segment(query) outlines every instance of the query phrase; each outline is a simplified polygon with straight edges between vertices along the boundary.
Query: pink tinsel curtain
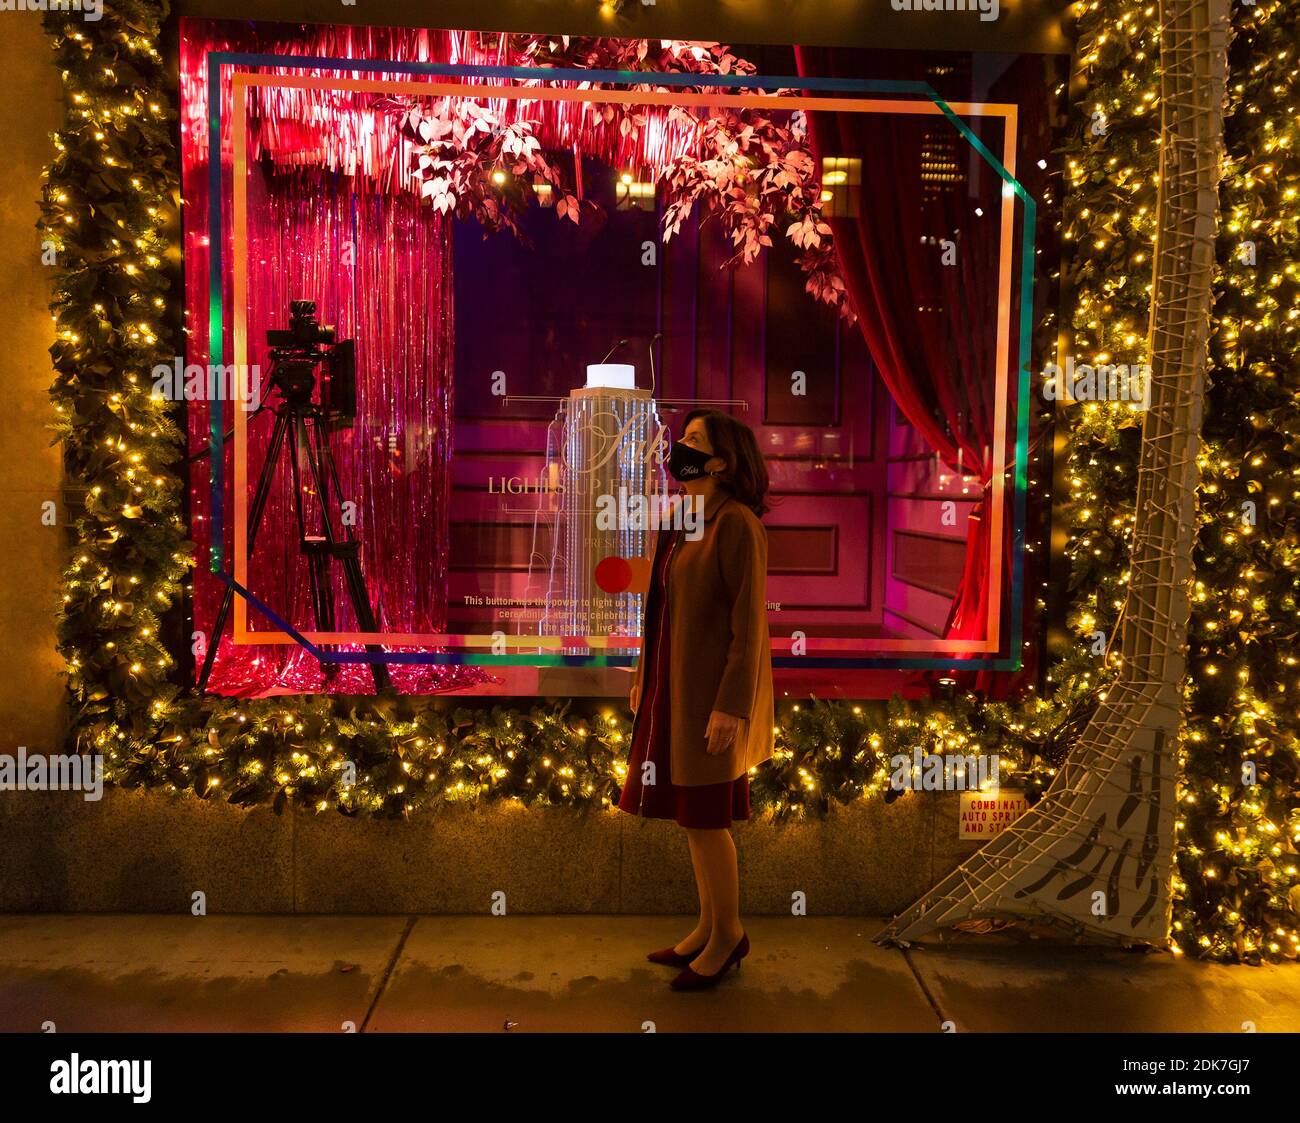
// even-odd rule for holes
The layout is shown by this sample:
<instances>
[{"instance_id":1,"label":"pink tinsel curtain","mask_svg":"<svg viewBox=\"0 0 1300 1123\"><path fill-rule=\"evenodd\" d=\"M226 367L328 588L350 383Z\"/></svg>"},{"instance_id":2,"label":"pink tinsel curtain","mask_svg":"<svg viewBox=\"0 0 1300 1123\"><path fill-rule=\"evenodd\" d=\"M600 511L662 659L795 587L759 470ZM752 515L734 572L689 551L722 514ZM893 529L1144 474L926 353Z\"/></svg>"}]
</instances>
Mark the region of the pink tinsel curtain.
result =
<instances>
[{"instance_id":1,"label":"pink tinsel curtain","mask_svg":"<svg viewBox=\"0 0 1300 1123\"><path fill-rule=\"evenodd\" d=\"M445 627L452 414L453 322L450 225L406 192L386 192L366 175L350 176L318 166L276 167L265 159L249 167L248 361L267 373L266 330L286 327L290 299L315 299L322 323L336 323L340 337L357 340L357 424L331 434L345 498L356 504L356 533L362 544L362 565L381 632L438 633ZM382 57L446 58L444 33L415 31L354 44L349 29L319 29L330 41L279 43L239 37L215 39L208 24L183 28L182 84L192 94L182 139L188 363L208 364L208 194L206 136L192 110L205 79L206 50L290 50L295 53L350 54L387 51ZM326 682L316 661L297 645L234 646L225 630L209 688L225 694L252 695L278 691L368 693L374 686L365 665L345 665L335 680ZM295 627L314 631L305 563L300 554L287 461L281 465L249 566L249 589ZM191 527L203 560L194 574L195 629L210 633L224 585L207 571L209 475L206 461L197 461L191 473ZM391 668L395 684L405 692L427 693L468 685L490 677L476 667L412 666ZM248 459L250 501L274 421L268 411L251 423ZM229 346L231 233L228 196L223 202L226 363L233 361ZM207 402L188 404L191 448L204 448L210 436ZM233 469L226 453L224 540L229 570L233 547ZM356 630L340 572L333 580L338 630ZM275 626L250 607L250 630L273 630ZM233 406L222 406L227 429L233 422ZM229 153L225 153L224 180L230 182Z\"/></svg>"},{"instance_id":2,"label":"pink tinsel curtain","mask_svg":"<svg viewBox=\"0 0 1300 1123\"><path fill-rule=\"evenodd\" d=\"M249 213L249 359L267 375L266 330L286 326L289 300L316 300L322 322L335 324L340 337L356 340L358 413L354 426L336 430L331 437L345 499L356 504L356 526L369 590L382 632L437 633L445 627L452 385L453 310L449 226L411 196L377 194L364 182L307 169L252 177ZM249 566L249 590L297 628L313 630L306 566L300 554L288 460L282 456ZM236 647L225 641L210 686L216 691L246 693L277 687L307 690L326 689L317 663L298 647ZM396 673L406 689L426 689L466 677L454 668L402 668ZM273 420L268 410L249 426L250 495L258 468L265 460ZM340 572L335 572L334 591L339 631L358 629ZM366 691L370 679L364 666L346 666L332 689ZM209 582L198 608L199 620L211 619L218 590ZM250 628L264 631L274 626L250 610ZM233 546L232 519L227 516L227 545ZM309 493L305 513L316 515Z\"/></svg>"}]
</instances>

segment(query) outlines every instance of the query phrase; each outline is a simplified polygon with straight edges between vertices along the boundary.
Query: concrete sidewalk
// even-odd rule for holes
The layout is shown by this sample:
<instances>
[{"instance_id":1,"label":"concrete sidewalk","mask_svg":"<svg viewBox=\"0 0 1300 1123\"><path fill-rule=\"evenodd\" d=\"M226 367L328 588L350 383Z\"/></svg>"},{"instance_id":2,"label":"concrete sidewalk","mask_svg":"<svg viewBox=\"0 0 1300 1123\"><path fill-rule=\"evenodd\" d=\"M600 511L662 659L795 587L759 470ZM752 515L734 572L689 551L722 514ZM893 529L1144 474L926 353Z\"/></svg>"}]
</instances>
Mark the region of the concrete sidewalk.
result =
<instances>
[{"instance_id":1,"label":"concrete sidewalk","mask_svg":"<svg viewBox=\"0 0 1300 1123\"><path fill-rule=\"evenodd\" d=\"M47 1021L58 1031L324 1031L438 1031L517 1032L582 1030L641 1031L650 1021L658 1031L937 1031L949 1020L957 1031L1241 1031L1247 1022L1260 1032L1300 1030L1300 967L1231 968L1176 960L1171 955L1052 945L1015 932L983 937L965 936L904 951L878 948L871 941L883 922L864 918L754 918L747 922L753 950L741 969L710 994L676 994L666 988L673 971L646 963L645 951L673 942L692 926L693 918L611 916L424 917L83 915L0 916L0 1031L39 1031Z\"/></svg>"}]
</instances>

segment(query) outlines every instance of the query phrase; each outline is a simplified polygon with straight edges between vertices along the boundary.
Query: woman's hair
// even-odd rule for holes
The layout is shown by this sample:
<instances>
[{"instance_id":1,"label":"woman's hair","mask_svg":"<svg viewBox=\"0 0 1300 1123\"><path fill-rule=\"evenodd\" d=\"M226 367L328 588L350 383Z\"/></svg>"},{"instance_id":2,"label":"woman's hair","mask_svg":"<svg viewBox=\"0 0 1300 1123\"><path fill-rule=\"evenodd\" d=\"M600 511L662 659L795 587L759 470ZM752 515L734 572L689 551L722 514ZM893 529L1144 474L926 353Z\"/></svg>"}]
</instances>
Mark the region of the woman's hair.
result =
<instances>
[{"instance_id":1,"label":"woman's hair","mask_svg":"<svg viewBox=\"0 0 1300 1123\"><path fill-rule=\"evenodd\" d=\"M737 499L761 517L770 510L768 473L755 436L749 426L728 414L712 409L696 409L686 416L683 426L688 426L693 419L702 418L715 455L723 459L728 465L718 480L729 488Z\"/></svg>"}]
</instances>

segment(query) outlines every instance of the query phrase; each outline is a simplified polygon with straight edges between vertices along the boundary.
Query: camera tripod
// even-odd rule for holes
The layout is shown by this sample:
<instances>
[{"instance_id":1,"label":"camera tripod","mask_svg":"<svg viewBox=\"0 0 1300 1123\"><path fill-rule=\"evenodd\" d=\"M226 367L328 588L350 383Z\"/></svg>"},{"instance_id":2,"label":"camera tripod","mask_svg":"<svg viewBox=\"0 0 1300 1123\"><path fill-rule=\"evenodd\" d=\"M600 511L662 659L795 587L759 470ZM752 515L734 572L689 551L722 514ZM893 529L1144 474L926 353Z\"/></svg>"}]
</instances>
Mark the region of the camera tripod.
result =
<instances>
[{"instance_id":1,"label":"camera tripod","mask_svg":"<svg viewBox=\"0 0 1300 1123\"><path fill-rule=\"evenodd\" d=\"M326 410L311 399L312 378L302 378L302 361L278 363L271 376L271 384L280 391L281 401L271 408L276 418L250 510L246 551L251 558L279 460L287 452L291 472L294 507L301 551L308 559L313 617L318 631L334 632L336 615L330 565L336 561L341 563L351 605L360 630L373 633L378 630L360 568L360 544L340 518L342 538L335 534L331 513L335 499L341 515L343 498L337 468L328 440ZM226 586L198 681L199 691L205 691L219 643L232 606L235 589ZM300 455L304 455L319 502L319 533L309 533L302 488ZM377 692L392 689L387 667L379 662L370 665ZM340 665L322 659L321 666L327 678L335 677ZM376 655L383 652L379 645L365 644L366 651ZM280 365L289 369L286 377L279 373Z\"/></svg>"}]
</instances>

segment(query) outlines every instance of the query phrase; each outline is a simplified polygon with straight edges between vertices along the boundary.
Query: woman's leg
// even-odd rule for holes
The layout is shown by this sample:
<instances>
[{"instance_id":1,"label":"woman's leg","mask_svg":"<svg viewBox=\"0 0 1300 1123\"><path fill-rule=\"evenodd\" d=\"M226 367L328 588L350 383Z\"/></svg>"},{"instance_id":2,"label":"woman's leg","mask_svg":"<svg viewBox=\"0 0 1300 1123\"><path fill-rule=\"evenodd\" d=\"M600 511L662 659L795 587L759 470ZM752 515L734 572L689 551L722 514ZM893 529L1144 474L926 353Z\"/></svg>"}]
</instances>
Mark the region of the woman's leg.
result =
<instances>
[{"instance_id":1,"label":"woman's leg","mask_svg":"<svg viewBox=\"0 0 1300 1123\"><path fill-rule=\"evenodd\" d=\"M708 886L712 912L709 939L699 956L691 963L691 969L701 974L716 974L744 934L739 915L739 887L737 853L729 829L688 829L693 853L702 868Z\"/></svg>"},{"instance_id":2,"label":"woman's leg","mask_svg":"<svg viewBox=\"0 0 1300 1123\"><path fill-rule=\"evenodd\" d=\"M712 927L712 908L710 891L703 863L698 851L693 831L687 830L687 835L700 904L699 919L696 928L674 946L674 950L680 955L692 954L699 951L708 941Z\"/></svg>"}]
</instances>

